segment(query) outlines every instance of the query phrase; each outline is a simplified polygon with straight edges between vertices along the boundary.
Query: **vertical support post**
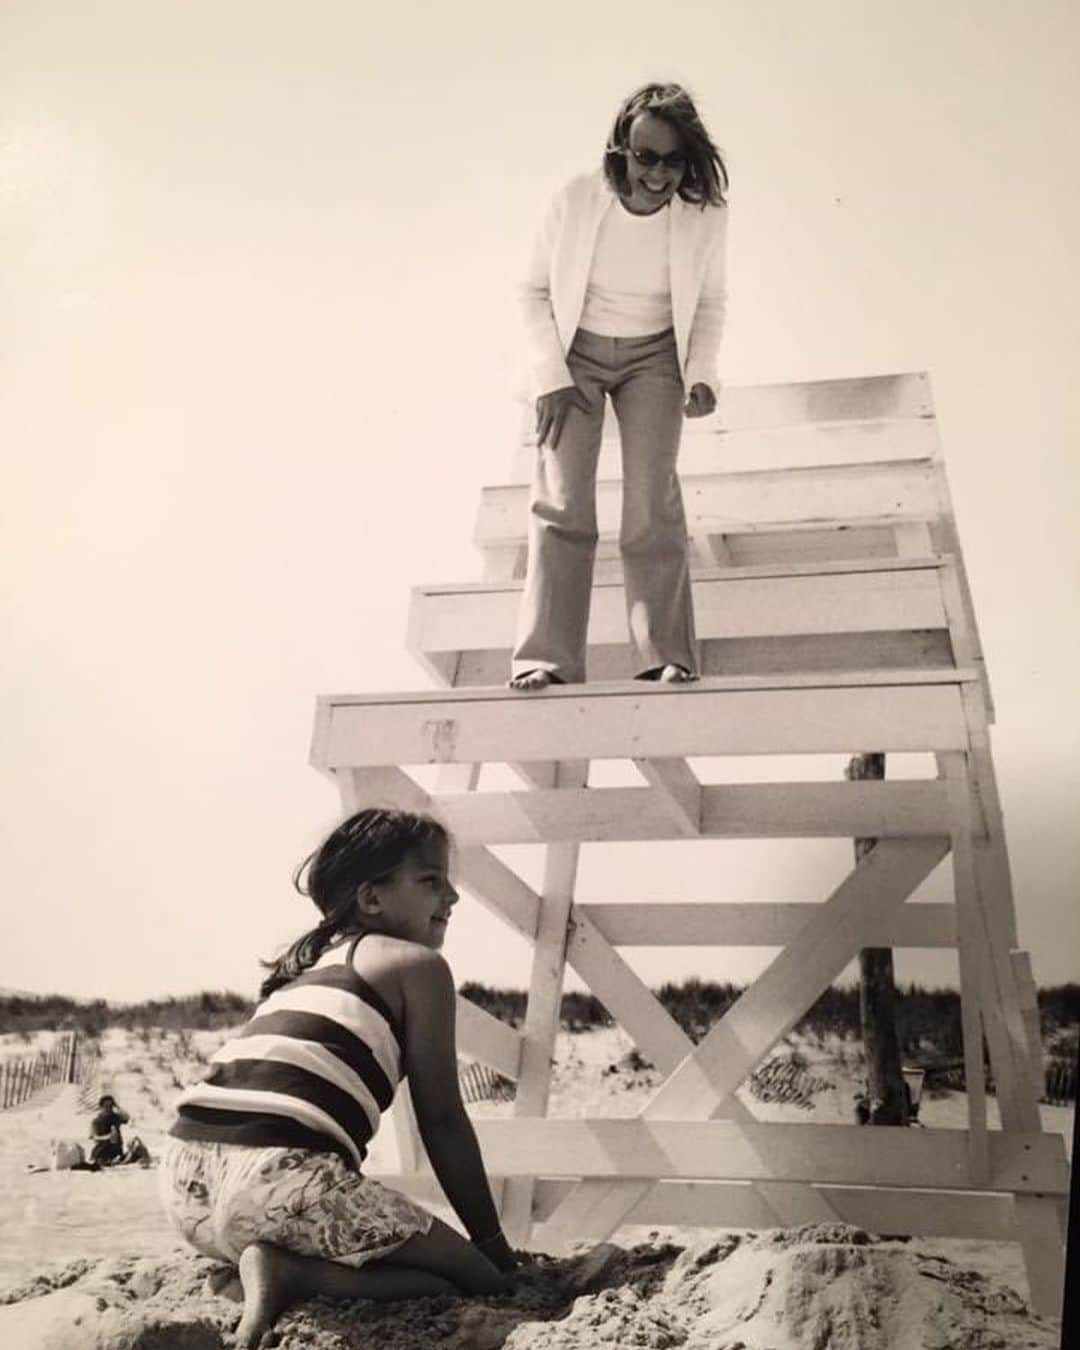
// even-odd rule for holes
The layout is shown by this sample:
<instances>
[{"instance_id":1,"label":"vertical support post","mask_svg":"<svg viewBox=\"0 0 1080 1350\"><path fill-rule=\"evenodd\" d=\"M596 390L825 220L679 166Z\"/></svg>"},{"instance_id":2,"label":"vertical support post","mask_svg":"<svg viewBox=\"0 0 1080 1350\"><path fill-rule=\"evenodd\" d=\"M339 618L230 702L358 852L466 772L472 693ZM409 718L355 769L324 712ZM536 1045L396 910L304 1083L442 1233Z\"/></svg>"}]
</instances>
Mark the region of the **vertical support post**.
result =
<instances>
[{"instance_id":1,"label":"vertical support post","mask_svg":"<svg viewBox=\"0 0 1080 1350\"><path fill-rule=\"evenodd\" d=\"M1037 987L1034 979L1030 955L1027 951L1013 950L1010 956L1019 999L1030 1061L1032 1088L1036 1101L1041 1101L1046 1092L1046 1073L1043 1053L1041 1027L1037 995Z\"/></svg>"},{"instance_id":2,"label":"vertical support post","mask_svg":"<svg viewBox=\"0 0 1080 1350\"><path fill-rule=\"evenodd\" d=\"M541 897L542 905L536 937L522 1045L521 1064L514 1105L514 1117L537 1117L546 1115L550 1096L551 1068L559 1022L566 965L566 951L580 849L578 844L547 845ZM519 1176L506 1179L502 1195L501 1222L511 1246L523 1247L531 1234L535 1177ZM556 787L580 787L587 781L588 763L560 764L555 769Z\"/></svg>"},{"instance_id":3,"label":"vertical support post","mask_svg":"<svg viewBox=\"0 0 1080 1350\"><path fill-rule=\"evenodd\" d=\"M860 953L860 1015L868 1081L867 1123L873 1125L908 1125L910 1117L908 1095L903 1077L896 1025L895 986L892 950L888 948L865 948ZM874 752L854 756L847 765L846 776L850 781L881 780L885 778L885 754ZM876 845L876 838L854 840L856 862L860 860Z\"/></svg>"},{"instance_id":4,"label":"vertical support post","mask_svg":"<svg viewBox=\"0 0 1080 1350\"><path fill-rule=\"evenodd\" d=\"M1002 930L1009 916L994 910L1005 902L1000 886L984 888L971 826L978 814L973 796L967 754L943 755L949 792L957 905L963 955L965 947L976 964L984 1021L1003 1130L1040 1132L1041 1120L1036 1097L1032 1090L1031 1062L1022 1022L1014 969L1008 949L1002 947ZM1064 1286L1064 1238L1057 1203L1050 1195L1016 1194L1013 1200L1018 1240L1022 1247L1032 1306L1043 1316L1059 1317Z\"/></svg>"}]
</instances>

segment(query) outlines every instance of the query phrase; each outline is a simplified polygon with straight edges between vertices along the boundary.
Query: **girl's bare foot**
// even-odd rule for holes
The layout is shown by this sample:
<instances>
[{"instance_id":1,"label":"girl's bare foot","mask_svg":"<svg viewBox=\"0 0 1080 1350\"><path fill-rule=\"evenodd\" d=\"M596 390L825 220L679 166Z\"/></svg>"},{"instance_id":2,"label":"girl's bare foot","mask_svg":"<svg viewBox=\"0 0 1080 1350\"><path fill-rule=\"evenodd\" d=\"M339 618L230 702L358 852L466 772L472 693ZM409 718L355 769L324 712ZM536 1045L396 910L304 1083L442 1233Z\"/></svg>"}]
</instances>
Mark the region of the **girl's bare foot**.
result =
<instances>
[{"instance_id":1,"label":"girl's bare foot","mask_svg":"<svg viewBox=\"0 0 1080 1350\"><path fill-rule=\"evenodd\" d=\"M509 682L508 687L514 690L525 691L535 691L544 689L553 684L562 684L562 680L546 669L536 668L525 672L512 678Z\"/></svg>"},{"instance_id":2,"label":"girl's bare foot","mask_svg":"<svg viewBox=\"0 0 1080 1350\"><path fill-rule=\"evenodd\" d=\"M451 1274L461 1268L461 1284L431 1269L427 1262L420 1267L377 1260L356 1268L329 1259L298 1254L260 1241L244 1249L239 1262L239 1277L243 1288L244 1310L236 1331L236 1345L244 1350L259 1346L265 1333L288 1307L317 1295L338 1299L364 1298L381 1301L411 1298L455 1296L490 1277L497 1283L500 1277L490 1263L457 1233L451 1233L457 1244L446 1267ZM445 1256L445 1243L425 1237L408 1240L395 1256L409 1249L436 1261ZM470 1259L463 1261L459 1250L466 1251Z\"/></svg>"},{"instance_id":3,"label":"girl's bare foot","mask_svg":"<svg viewBox=\"0 0 1080 1350\"><path fill-rule=\"evenodd\" d=\"M306 1291L293 1278L296 1259L289 1253L264 1242L257 1242L244 1249L239 1261L239 1279L242 1286L244 1306L242 1316L235 1333L237 1346L245 1350L251 1350L259 1345L264 1334L287 1307Z\"/></svg>"}]
</instances>

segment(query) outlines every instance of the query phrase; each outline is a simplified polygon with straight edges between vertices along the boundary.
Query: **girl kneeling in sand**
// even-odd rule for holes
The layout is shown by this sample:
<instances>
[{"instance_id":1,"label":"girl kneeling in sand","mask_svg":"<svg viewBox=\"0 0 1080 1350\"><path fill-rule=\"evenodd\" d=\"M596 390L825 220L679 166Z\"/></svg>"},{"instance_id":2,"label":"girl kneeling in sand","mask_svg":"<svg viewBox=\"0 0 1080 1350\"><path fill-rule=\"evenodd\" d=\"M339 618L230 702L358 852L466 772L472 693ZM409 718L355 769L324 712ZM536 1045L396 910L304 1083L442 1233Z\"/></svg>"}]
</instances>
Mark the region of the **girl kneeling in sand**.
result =
<instances>
[{"instance_id":1,"label":"girl kneeling in sand","mask_svg":"<svg viewBox=\"0 0 1080 1350\"><path fill-rule=\"evenodd\" d=\"M522 291L523 316L532 354L538 452L530 509L528 563L513 657L512 688L528 691L585 679L585 650L597 532L595 483L606 397L610 398L619 427L623 464L623 504L619 539L635 677L682 684L697 677L685 516L676 466L683 417L704 417L716 408L716 361L725 315L726 169L686 90L675 84L648 84L625 100L616 117L600 171L573 179L556 197L539 234Z\"/></svg>"},{"instance_id":2,"label":"girl kneeling in sand","mask_svg":"<svg viewBox=\"0 0 1080 1350\"><path fill-rule=\"evenodd\" d=\"M238 1267L244 1302L237 1344L253 1347L286 1306L312 1296L385 1299L499 1291L518 1260L503 1237L474 1132L460 1097L455 1042L455 993L451 973L440 949L457 894L448 877L448 833L433 819L398 811L367 808L344 821L299 869L294 884L314 901L324 918L271 964L252 1020L213 1056L209 1077L183 1092L161 1173L163 1200L176 1227L197 1250ZM445 1193L471 1237L471 1242L404 1196L361 1174L368 1142L406 1074L424 1145Z\"/></svg>"}]
</instances>

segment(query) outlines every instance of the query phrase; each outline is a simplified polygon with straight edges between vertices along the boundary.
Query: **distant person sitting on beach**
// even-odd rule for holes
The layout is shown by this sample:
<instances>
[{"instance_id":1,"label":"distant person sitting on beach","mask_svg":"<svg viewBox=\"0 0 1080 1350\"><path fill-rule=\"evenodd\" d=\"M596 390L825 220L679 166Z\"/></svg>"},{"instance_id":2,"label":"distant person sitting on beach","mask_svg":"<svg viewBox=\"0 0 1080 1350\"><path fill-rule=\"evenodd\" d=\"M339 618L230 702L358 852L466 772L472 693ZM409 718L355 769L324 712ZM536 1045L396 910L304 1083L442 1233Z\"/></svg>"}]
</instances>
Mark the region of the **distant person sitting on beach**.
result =
<instances>
[{"instance_id":1,"label":"distant person sitting on beach","mask_svg":"<svg viewBox=\"0 0 1080 1350\"><path fill-rule=\"evenodd\" d=\"M107 1166L123 1160L124 1147L120 1126L129 1122L130 1116L120 1109L111 1095L106 1094L99 1099L97 1112L91 1121L90 1137L93 1142L90 1160L91 1165Z\"/></svg>"},{"instance_id":2,"label":"distant person sitting on beach","mask_svg":"<svg viewBox=\"0 0 1080 1350\"><path fill-rule=\"evenodd\" d=\"M323 917L271 964L253 1019L213 1056L209 1077L183 1091L160 1172L163 1202L176 1228L197 1250L237 1268L245 1307L236 1334L238 1346L253 1347L288 1305L317 1295L380 1300L498 1292L518 1262L501 1230L473 1127L462 1103L457 1068L454 982L440 950L457 893L448 876L450 842L444 827L428 817L375 808L359 811L339 825L298 870L293 885L315 902ZM406 1073L422 1138L436 1176L472 1242L407 1198L362 1174L368 1144Z\"/></svg>"}]
</instances>

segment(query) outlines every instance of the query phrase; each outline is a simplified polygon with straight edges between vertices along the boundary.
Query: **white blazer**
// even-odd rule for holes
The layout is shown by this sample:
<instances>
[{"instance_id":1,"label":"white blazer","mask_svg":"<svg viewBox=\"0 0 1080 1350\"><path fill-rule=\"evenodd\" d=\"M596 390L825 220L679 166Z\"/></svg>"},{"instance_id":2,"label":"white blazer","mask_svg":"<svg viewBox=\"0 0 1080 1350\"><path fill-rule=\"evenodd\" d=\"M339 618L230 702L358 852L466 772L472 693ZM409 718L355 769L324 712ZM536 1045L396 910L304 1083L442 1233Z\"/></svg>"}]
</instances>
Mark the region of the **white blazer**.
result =
<instances>
[{"instance_id":1,"label":"white blazer","mask_svg":"<svg viewBox=\"0 0 1080 1350\"><path fill-rule=\"evenodd\" d=\"M565 359L581 317L599 227L607 211L618 201L601 171L573 178L555 197L539 233L519 293L531 368L531 397L574 383ZM695 206L676 196L670 204L669 262L674 335L686 390L699 382L718 389L716 365L726 309L726 207Z\"/></svg>"}]
</instances>

